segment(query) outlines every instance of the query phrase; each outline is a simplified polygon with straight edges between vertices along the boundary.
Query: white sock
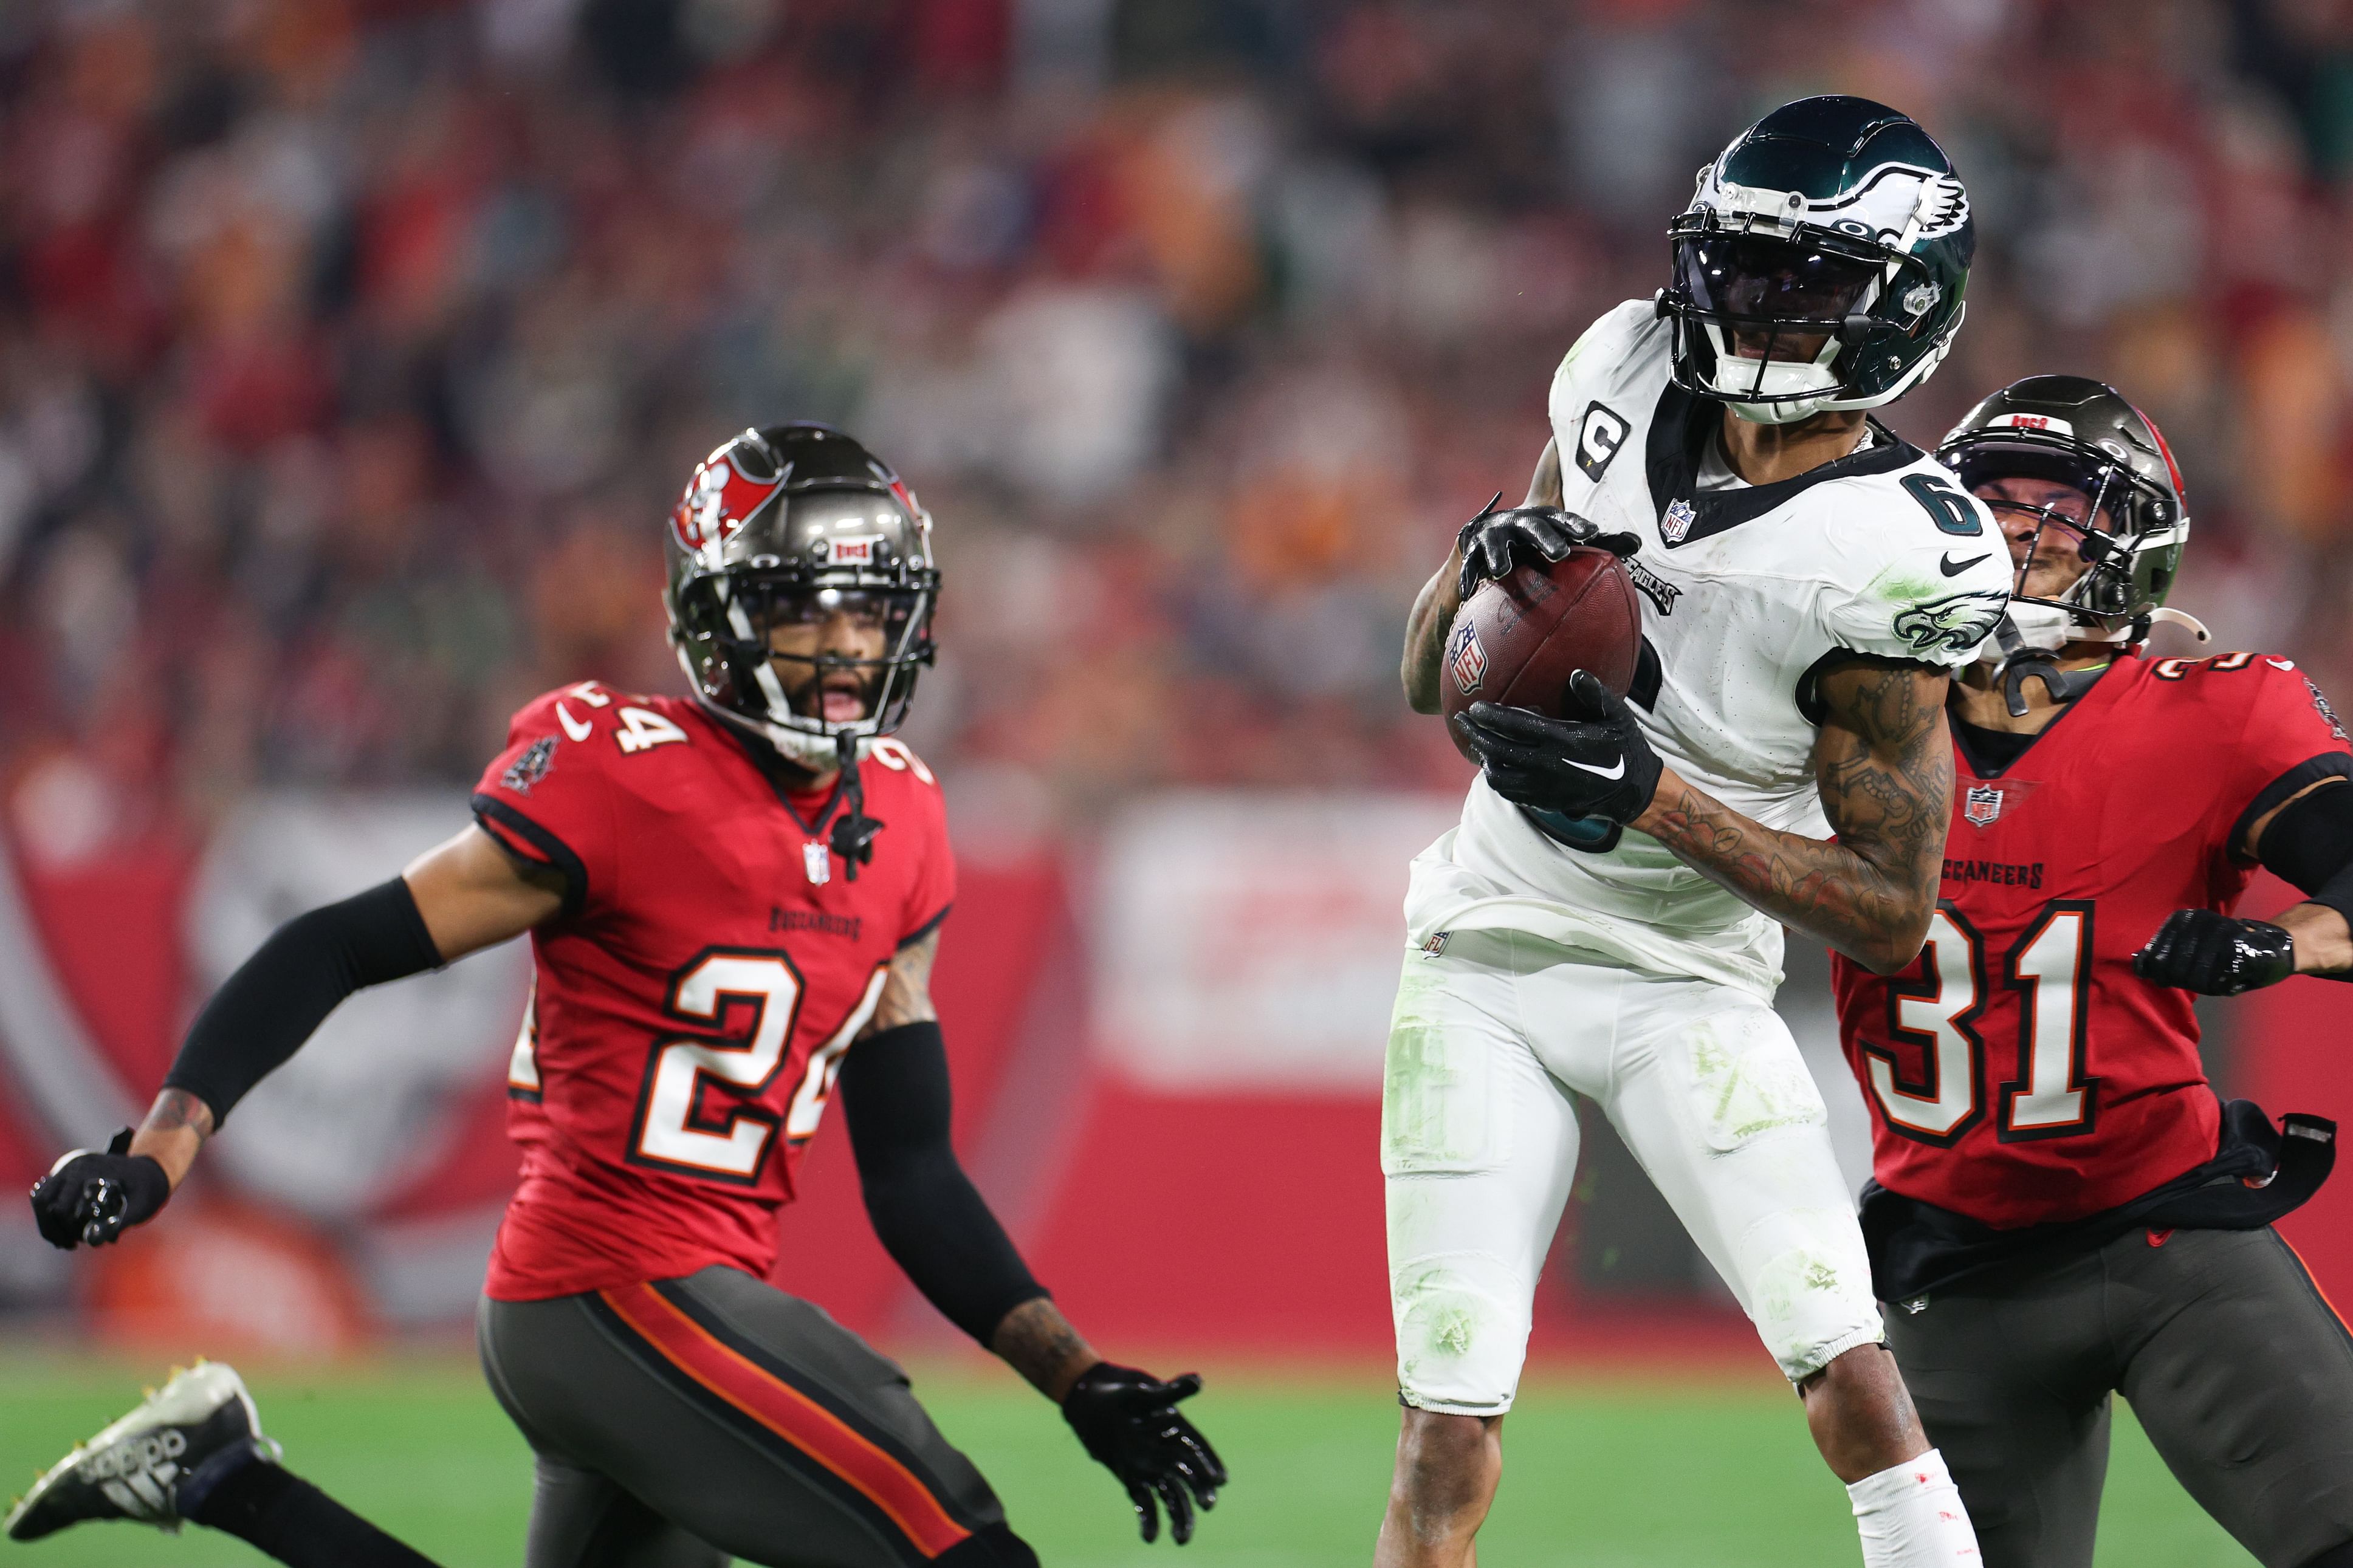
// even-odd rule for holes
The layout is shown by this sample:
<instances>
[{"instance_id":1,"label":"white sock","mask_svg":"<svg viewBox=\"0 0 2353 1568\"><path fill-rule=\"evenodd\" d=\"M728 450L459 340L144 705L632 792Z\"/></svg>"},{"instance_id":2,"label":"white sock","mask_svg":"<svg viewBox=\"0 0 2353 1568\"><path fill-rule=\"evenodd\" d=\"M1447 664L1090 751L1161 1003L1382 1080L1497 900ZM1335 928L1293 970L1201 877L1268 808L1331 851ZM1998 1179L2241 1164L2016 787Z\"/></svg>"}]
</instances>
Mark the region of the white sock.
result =
<instances>
[{"instance_id":1,"label":"white sock","mask_svg":"<svg viewBox=\"0 0 2353 1568\"><path fill-rule=\"evenodd\" d=\"M1939 1453L1933 1449L1847 1487L1860 1534L1865 1568L1977 1568L1980 1559L1976 1539L1960 1496Z\"/></svg>"}]
</instances>

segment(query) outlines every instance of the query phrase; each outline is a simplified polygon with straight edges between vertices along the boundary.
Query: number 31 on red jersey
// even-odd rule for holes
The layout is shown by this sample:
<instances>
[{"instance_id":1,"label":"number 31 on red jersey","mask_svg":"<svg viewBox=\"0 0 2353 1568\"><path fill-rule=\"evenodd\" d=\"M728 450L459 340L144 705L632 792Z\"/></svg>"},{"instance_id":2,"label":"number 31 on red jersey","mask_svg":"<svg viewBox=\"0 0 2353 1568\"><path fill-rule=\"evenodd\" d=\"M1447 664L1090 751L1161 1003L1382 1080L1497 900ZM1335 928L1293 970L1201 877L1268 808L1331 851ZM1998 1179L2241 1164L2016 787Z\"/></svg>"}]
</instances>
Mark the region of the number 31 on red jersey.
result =
<instances>
[{"instance_id":1,"label":"number 31 on red jersey","mask_svg":"<svg viewBox=\"0 0 2353 1568\"><path fill-rule=\"evenodd\" d=\"M1907 1082L1892 1048L1864 1041L1872 1089L1893 1128L1919 1141L1949 1147L1983 1117L1984 1044L1975 1025L1991 995L1985 942L1959 911L1947 905L1934 913L1923 953L1925 977L1890 981L1888 1033L1921 1051L1923 1075ZM1998 1136L2005 1142L2070 1136L2092 1130L2097 1090L2085 1070L2085 1023L2094 911L2089 900L2053 900L2010 947L2001 961L2006 987L2021 993L2017 1077L2000 1087Z\"/></svg>"}]
</instances>

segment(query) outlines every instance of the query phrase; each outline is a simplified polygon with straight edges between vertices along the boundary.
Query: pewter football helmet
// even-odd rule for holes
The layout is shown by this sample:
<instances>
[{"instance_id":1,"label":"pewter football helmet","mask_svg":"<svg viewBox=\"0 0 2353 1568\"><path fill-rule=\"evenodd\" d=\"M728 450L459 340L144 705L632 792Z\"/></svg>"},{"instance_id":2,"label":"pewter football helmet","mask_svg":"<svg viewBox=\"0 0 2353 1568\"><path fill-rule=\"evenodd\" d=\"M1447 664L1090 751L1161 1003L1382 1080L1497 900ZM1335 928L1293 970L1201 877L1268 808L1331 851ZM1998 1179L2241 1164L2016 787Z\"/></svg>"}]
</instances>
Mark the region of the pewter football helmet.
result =
<instances>
[{"instance_id":1,"label":"pewter football helmet","mask_svg":"<svg viewBox=\"0 0 2353 1568\"><path fill-rule=\"evenodd\" d=\"M2031 515L2036 527L2019 581L2042 551L2073 551L2084 563L2084 573L2063 594L2051 600L2015 595L2012 603L2061 612L2077 627L2137 641L2175 583L2190 526L2182 481L2168 444L2152 421L2112 387L2088 377L2039 374L2018 381L1984 399L1944 438L1936 454L1969 489L2009 477L2062 483L2082 493L2089 504L2088 529L2050 510L1997 499L1984 502L1998 514Z\"/></svg>"},{"instance_id":2,"label":"pewter football helmet","mask_svg":"<svg viewBox=\"0 0 2353 1568\"><path fill-rule=\"evenodd\" d=\"M717 718L765 740L789 758L822 770L903 722L921 668L934 660L931 618L940 579L930 546L931 520L899 477L859 442L826 424L795 423L743 431L699 464L671 515L665 534L667 574L664 596L671 639L698 699ZM814 677L800 689L817 698L817 679L831 670L853 670L860 679L865 711L857 721L827 721L820 701L801 711L777 672L768 634L785 616L814 617L852 604L881 620L885 651L871 659L822 653L808 660Z\"/></svg>"}]
</instances>

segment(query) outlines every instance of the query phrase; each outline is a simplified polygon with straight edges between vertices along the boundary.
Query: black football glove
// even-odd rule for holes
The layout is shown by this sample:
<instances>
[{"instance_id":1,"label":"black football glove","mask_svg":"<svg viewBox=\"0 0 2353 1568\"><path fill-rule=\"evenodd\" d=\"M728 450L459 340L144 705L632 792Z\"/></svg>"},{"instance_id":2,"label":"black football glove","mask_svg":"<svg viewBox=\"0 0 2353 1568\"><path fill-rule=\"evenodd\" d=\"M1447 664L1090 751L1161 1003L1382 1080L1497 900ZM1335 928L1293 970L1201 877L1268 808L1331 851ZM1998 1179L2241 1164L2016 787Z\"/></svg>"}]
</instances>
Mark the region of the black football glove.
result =
<instances>
[{"instance_id":1,"label":"black football glove","mask_svg":"<svg viewBox=\"0 0 2353 1568\"><path fill-rule=\"evenodd\" d=\"M1644 738L1630 707L1590 672L1577 669L1569 677L1568 694L1589 717L1556 720L1528 710L1486 702L1474 703L1457 720L1492 788L1519 805L1579 817L1630 823L1646 809L1656 792L1663 766Z\"/></svg>"},{"instance_id":2,"label":"black football glove","mask_svg":"<svg viewBox=\"0 0 2353 1568\"><path fill-rule=\"evenodd\" d=\"M1512 570L1513 552L1555 563L1564 559L1573 546L1583 544L1606 549L1621 557L1632 555L1640 546L1636 535L1625 532L1604 533L1591 520L1555 508L1532 505L1497 511L1501 492L1458 532L1457 547L1463 558L1458 596L1467 601L1482 580L1505 578Z\"/></svg>"},{"instance_id":3,"label":"black football glove","mask_svg":"<svg viewBox=\"0 0 2353 1568\"><path fill-rule=\"evenodd\" d=\"M2174 910L2132 962L2136 974L2153 983L2210 995L2233 995L2278 983L2295 973L2292 933L2274 923L2232 918L2204 908Z\"/></svg>"},{"instance_id":4,"label":"black football glove","mask_svg":"<svg viewBox=\"0 0 2353 1568\"><path fill-rule=\"evenodd\" d=\"M1167 1510L1173 1539L1181 1546L1193 1536L1195 1502L1203 1511L1214 1507L1218 1489L1228 1481L1226 1469L1205 1438L1175 1406L1200 1391L1201 1379L1190 1373L1164 1383L1141 1371L1103 1362L1081 1375L1062 1402L1061 1410L1090 1456L1111 1470L1126 1489L1139 1519L1142 1537L1147 1544L1156 1540L1160 1525L1155 1498Z\"/></svg>"},{"instance_id":5,"label":"black football glove","mask_svg":"<svg viewBox=\"0 0 2353 1568\"><path fill-rule=\"evenodd\" d=\"M132 1133L127 1127L116 1134L104 1153L75 1149L60 1158L29 1193L39 1235L58 1248L104 1245L116 1240L124 1228L147 1222L164 1206L172 1188L163 1166L150 1156L128 1154Z\"/></svg>"}]
</instances>

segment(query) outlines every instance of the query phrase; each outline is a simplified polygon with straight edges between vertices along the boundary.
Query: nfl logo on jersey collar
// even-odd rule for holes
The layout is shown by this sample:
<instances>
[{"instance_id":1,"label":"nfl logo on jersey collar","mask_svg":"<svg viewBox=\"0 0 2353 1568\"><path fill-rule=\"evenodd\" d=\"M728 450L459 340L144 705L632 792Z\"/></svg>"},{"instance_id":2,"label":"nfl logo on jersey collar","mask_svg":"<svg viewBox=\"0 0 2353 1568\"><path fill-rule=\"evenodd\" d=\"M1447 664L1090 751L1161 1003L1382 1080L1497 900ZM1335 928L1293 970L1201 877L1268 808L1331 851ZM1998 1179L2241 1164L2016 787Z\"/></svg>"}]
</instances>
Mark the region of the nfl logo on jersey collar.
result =
<instances>
[{"instance_id":1,"label":"nfl logo on jersey collar","mask_svg":"<svg viewBox=\"0 0 2353 1568\"><path fill-rule=\"evenodd\" d=\"M1660 528L1662 538L1670 545L1681 543L1692 528L1696 514L1690 500L1679 499L1671 503L1661 517Z\"/></svg>"},{"instance_id":2,"label":"nfl logo on jersey collar","mask_svg":"<svg viewBox=\"0 0 2353 1568\"><path fill-rule=\"evenodd\" d=\"M2003 803L2003 792L1997 785L1971 785L1966 792L1963 815L1966 820L1978 828L1989 826L2000 817Z\"/></svg>"},{"instance_id":3,"label":"nfl logo on jersey collar","mask_svg":"<svg viewBox=\"0 0 2353 1568\"><path fill-rule=\"evenodd\" d=\"M823 886L830 881L830 855L828 844L821 841L808 841L804 844L804 862L807 881L814 886Z\"/></svg>"}]
</instances>

